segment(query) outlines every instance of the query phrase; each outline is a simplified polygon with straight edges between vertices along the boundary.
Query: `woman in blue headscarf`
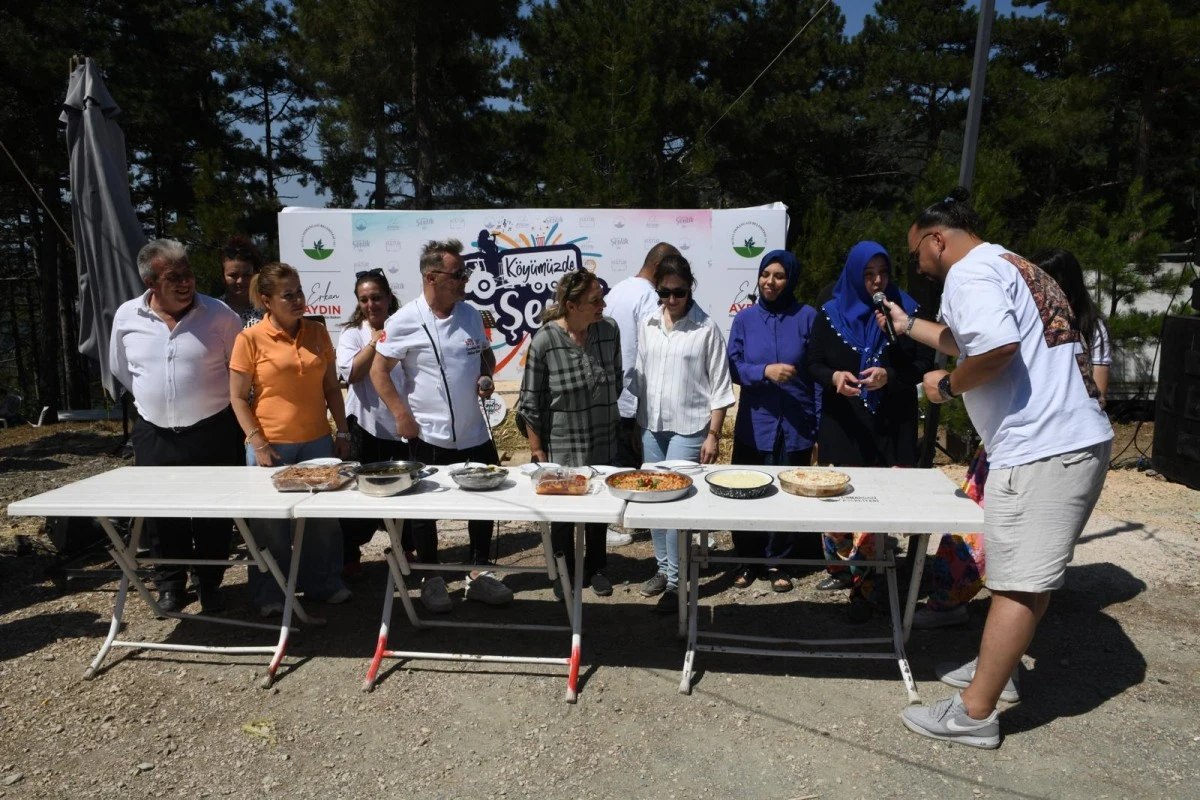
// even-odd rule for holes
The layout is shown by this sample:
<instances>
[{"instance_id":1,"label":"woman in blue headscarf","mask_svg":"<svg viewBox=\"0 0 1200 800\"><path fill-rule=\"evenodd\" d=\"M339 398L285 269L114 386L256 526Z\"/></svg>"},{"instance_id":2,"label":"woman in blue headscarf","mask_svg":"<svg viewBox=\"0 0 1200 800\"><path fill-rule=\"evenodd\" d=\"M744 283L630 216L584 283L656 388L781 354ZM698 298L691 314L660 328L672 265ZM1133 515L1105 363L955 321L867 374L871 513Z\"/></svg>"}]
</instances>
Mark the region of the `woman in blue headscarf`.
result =
<instances>
[{"instance_id":1,"label":"woman in blue headscarf","mask_svg":"<svg viewBox=\"0 0 1200 800\"><path fill-rule=\"evenodd\" d=\"M843 270L834 287L832 299L824 304L814 325L807 357L807 373L824 391L817 439L820 462L837 466L916 466L918 409L916 386L933 366L933 351L903 335L891 344L875 320L872 296L882 292L890 302L901 305L910 316L916 313L917 302L891 282L891 260L885 248L875 242L863 241L852 247ZM871 615L874 589L868 568L836 566L817 588L825 590L852 589L852 616L863 620ZM869 533L825 535L826 558L831 561L872 560L876 535Z\"/></svg>"},{"instance_id":2,"label":"woman in blue headscarf","mask_svg":"<svg viewBox=\"0 0 1200 800\"><path fill-rule=\"evenodd\" d=\"M794 254L782 249L766 253L760 261L757 303L738 312L732 323L728 348L729 363L732 381L742 387L735 424L732 459L734 464L809 466L816 434L819 398L805 367L805 354L817 312L795 300L795 290L800 268ZM820 558L819 554L800 551L807 542L816 542L815 537L779 532L766 534L734 531L734 549L743 558ZM739 566L733 585L747 589L761 573L758 563ZM792 588L792 579L783 569L768 566L767 575L774 590L782 593Z\"/></svg>"}]
</instances>

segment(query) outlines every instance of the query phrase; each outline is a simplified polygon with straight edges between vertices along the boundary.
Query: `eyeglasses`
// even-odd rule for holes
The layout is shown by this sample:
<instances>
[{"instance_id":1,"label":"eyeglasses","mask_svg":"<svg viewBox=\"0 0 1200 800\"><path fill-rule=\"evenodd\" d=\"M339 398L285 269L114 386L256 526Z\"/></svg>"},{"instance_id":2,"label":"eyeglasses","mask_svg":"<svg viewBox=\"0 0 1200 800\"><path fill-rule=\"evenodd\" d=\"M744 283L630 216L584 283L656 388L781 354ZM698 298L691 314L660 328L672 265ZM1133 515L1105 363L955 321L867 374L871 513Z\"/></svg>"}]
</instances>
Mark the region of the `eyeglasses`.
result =
<instances>
[{"instance_id":1,"label":"eyeglasses","mask_svg":"<svg viewBox=\"0 0 1200 800\"><path fill-rule=\"evenodd\" d=\"M657 289L656 292L659 298L664 300L673 297L679 299L685 298L689 295L690 290L684 287L678 287L673 289L661 288Z\"/></svg>"},{"instance_id":2,"label":"eyeglasses","mask_svg":"<svg viewBox=\"0 0 1200 800\"><path fill-rule=\"evenodd\" d=\"M439 274L451 276L453 280L463 281L469 278L471 274L471 270L465 269L454 271L448 271L430 270L429 274Z\"/></svg>"},{"instance_id":3,"label":"eyeglasses","mask_svg":"<svg viewBox=\"0 0 1200 800\"><path fill-rule=\"evenodd\" d=\"M909 260L914 266L918 264L919 258L919 249L924 240L935 233L937 231L930 231L922 236L919 240L917 245L909 253Z\"/></svg>"},{"instance_id":4,"label":"eyeglasses","mask_svg":"<svg viewBox=\"0 0 1200 800\"><path fill-rule=\"evenodd\" d=\"M365 277L370 276L377 276L382 277L384 276L384 272L382 268L375 268L363 271L356 272L356 281L361 280Z\"/></svg>"}]
</instances>

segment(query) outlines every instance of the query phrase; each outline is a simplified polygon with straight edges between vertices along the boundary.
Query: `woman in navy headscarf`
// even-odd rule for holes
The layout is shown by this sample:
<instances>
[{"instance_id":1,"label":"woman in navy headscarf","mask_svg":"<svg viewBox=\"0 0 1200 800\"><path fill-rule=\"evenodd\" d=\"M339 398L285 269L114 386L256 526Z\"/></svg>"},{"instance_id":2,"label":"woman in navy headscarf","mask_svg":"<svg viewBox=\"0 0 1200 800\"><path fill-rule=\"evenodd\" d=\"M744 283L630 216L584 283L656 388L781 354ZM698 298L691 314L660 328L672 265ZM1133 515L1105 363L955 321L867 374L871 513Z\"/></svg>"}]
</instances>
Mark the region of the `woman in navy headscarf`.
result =
<instances>
[{"instance_id":1,"label":"woman in navy headscarf","mask_svg":"<svg viewBox=\"0 0 1200 800\"><path fill-rule=\"evenodd\" d=\"M872 297L881 292L913 316L918 308L915 300L891 282L891 260L885 248L875 242L863 241L852 247L843 270L834 287L832 299L823 305L814 326L807 356L807 373L824 391L818 431L819 461L836 466L896 467L916 465L918 409L916 386L933 366L933 351L902 335L892 344L876 322ZM873 591L869 568L836 566L817 588L825 590L852 588L852 605L852 616L862 619L870 616ZM831 561L873 559L875 534L826 534L825 543L826 558Z\"/></svg>"},{"instance_id":2,"label":"woman in navy headscarf","mask_svg":"<svg viewBox=\"0 0 1200 800\"><path fill-rule=\"evenodd\" d=\"M805 369L805 355L817 311L797 301L794 294L800 268L794 254L782 249L765 253L760 262L757 303L738 312L732 323L728 347L731 380L742 387L735 424L732 460L734 464L809 466L816 434L819 397ZM736 553L745 558L820 558L818 552L801 552L805 544L816 541L815 537L781 532L767 534L735 531L732 536ZM792 579L783 569L768 566L767 576L774 591L785 592L792 588ZM758 563L739 566L733 585L747 589L761 573Z\"/></svg>"}]
</instances>

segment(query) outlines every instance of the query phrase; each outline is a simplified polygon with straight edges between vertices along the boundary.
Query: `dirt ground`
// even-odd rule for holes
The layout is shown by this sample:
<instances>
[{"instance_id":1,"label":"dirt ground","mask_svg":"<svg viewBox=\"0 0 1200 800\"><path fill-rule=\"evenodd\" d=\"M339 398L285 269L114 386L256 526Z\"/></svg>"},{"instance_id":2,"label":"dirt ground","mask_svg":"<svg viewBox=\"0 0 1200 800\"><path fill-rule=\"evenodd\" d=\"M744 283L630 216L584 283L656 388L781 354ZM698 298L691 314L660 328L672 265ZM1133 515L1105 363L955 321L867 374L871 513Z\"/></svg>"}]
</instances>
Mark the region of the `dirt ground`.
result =
<instances>
[{"instance_id":1,"label":"dirt ground","mask_svg":"<svg viewBox=\"0 0 1200 800\"><path fill-rule=\"evenodd\" d=\"M377 633L384 581L381 534L368 546L366 569L349 604L324 608L329 626L300 630L275 689L259 689L266 658L118 651L94 681L80 679L108 627L115 582L72 580L66 594L45 573L55 560L38 520L0 517L0 797L363 797L539 797L770 798L955 797L1083 798L1200 797L1200 493L1133 469L1115 469L1024 665L1022 701L1002 710L1003 747L993 752L935 743L909 733L897 719L906 699L896 666L888 662L763 658L701 653L693 695L677 693L683 651L671 616L656 613L636 588L652 572L648 535L610 553L611 598L585 594L584 674L579 704L563 703L564 676L558 668L431 662L389 663L374 693L360 689ZM0 505L126 463L118 424L0 430ZM725 574L702 578L703 622L746 632L793 630L799 635L844 635L845 597L813 591L818 574L806 573L791 594L775 595L763 584L738 592ZM908 650L923 699L934 700L950 691L933 680L935 662L973 657L988 605L986 593L973 602L968 626L912 634ZM392 645L517 653L547 649L547 641L524 634L466 635L461 631L414 632L397 607ZM541 576L511 576L517 599L507 611L461 602L462 582L451 582L455 619L559 620L561 611ZM187 642L212 634L212 626L156 620L133 598L125 637ZM505 523L498 544L501 562L536 562L536 537ZM1120 427L1116 449L1122 464L1149 453L1153 425ZM243 570L225 576L233 617L248 614ZM448 559L466 550L463 526L444 524ZM270 643L274 636L234 631L229 643ZM885 619L850 633L885 632ZM940 467L958 481L964 466ZM565 656L567 637L548 645Z\"/></svg>"}]
</instances>

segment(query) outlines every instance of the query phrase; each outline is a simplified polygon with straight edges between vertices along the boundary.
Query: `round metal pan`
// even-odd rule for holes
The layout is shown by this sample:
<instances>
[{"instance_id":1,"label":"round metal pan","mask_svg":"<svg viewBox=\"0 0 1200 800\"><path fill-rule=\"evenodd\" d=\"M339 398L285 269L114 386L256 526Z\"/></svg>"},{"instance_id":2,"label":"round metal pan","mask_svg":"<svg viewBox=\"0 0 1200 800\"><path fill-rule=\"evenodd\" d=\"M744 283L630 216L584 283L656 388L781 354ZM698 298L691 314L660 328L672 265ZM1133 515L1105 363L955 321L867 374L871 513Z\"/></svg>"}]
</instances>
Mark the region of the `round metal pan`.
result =
<instances>
[{"instance_id":1,"label":"round metal pan","mask_svg":"<svg viewBox=\"0 0 1200 800\"><path fill-rule=\"evenodd\" d=\"M617 498L632 502L667 502L679 499L687 495L691 491L693 482L691 477L676 472L644 470L636 470L633 472L645 472L652 476L674 475L686 481L686 485L680 489L664 490L659 491L649 490L626 489L614 487L612 482L615 477L629 474L630 470L615 473L606 478L605 482L610 493Z\"/></svg>"},{"instance_id":2,"label":"round metal pan","mask_svg":"<svg viewBox=\"0 0 1200 800\"><path fill-rule=\"evenodd\" d=\"M356 479L358 491L369 496L384 497L397 495L410 490L421 480L437 472L437 467L426 467L422 462L408 461L385 461L364 464L358 470Z\"/></svg>"},{"instance_id":3,"label":"round metal pan","mask_svg":"<svg viewBox=\"0 0 1200 800\"><path fill-rule=\"evenodd\" d=\"M756 470L740 469L721 470L707 474L705 480L711 492L718 496L731 499L754 499L762 497L769 493L772 487L774 479L769 473ZM766 482L761 485L747 488L738 488L719 485L713 479L728 473L748 473L765 478Z\"/></svg>"}]
</instances>

